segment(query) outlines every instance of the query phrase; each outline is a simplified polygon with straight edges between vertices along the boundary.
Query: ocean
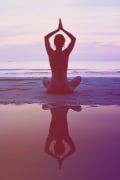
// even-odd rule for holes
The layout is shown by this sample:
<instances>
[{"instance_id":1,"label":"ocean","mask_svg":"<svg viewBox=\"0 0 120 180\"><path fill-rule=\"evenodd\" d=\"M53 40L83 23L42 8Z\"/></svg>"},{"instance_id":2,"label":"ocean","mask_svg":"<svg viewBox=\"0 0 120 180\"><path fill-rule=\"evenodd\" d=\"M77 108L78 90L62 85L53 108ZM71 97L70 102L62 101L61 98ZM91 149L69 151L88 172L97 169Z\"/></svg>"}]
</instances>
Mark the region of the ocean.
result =
<instances>
[{"instance_id":1,"label":"ocean","mask_svg":"<svg viewBox=\"0 0 120 180\"><path fill-rule=\"evenodd\" d=\"M33 78L31 77L36 78L37 76L37 78L41 77L39 78L46 77L50 77L51 75L51 70L49 69L0 69L0 76L1 78L18 77ZM120 69L114 69L116 70L110 69L106 70L90 69L68 69L68 77L80 76L85 77L120 77Z\"/></svg>"}]
</instances>

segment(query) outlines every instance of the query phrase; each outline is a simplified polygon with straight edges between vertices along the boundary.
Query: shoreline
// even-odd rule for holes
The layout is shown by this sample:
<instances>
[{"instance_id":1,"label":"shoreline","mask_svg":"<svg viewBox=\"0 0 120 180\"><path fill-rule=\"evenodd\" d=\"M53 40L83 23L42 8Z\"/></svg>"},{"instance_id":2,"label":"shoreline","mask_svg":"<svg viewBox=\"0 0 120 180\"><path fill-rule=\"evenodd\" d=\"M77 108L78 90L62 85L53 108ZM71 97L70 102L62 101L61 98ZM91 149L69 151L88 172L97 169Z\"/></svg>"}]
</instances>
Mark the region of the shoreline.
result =
<instances>
[{"instance_id":1,"label":"shoreline","mask_svg":"<svg viewBox=\"0 0 120 180\"><path fill-rule=\"evenodd\" d=\"M14 77L4 78L0 77L0 104L8 104L12 103L17 105L18 104L32 103L49 104L61 104L86 105L97 105L95 104L102 105L120 105L120 78L110 77L82 77L82 80L79 86L78 86L73 94L47 94L44 87L43 86L41 81L42 77L38 78L34 77L30 78ZM73 78L67 78L69 79L67 80L71 79Z\"/></svg>"}]
</instances>

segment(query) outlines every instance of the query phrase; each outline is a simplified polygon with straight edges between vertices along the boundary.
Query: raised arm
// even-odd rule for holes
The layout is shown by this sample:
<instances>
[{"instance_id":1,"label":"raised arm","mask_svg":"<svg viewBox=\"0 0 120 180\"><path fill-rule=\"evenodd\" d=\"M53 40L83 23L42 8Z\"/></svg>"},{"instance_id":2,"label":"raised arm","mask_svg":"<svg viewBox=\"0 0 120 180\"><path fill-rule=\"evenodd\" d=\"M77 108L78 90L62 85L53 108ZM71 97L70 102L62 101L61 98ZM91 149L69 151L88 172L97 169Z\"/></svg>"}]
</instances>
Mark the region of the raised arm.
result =
<instances>
[{"instance_id":1,"label":"raised arm","mask_svg":"<svg viewBox=\"0 0 120 180\"><path fill-rule=\"evenodd\" d=\"M47 53L50 54L53 50L50 45L49 38L59 31L59 29L56 30L51 32L45 36L45 45Z\"/></svg>"},{"instance_id":2,"label":"raised arm","mask_svg":"<svg viewBox=\"0 0 120 180\"><path fill-rule=\"evenodd\" d=\"M72 34L64 29L62 29L64 33L66 33L70 39L71 41L68 46L64 51L68 53L70 53L74 47L76 39Z\"/></svg>"},{"instance_id":3,"label":"raised arm","mask_svg":"<svg viewBox=\"0 0 120 180\"><path fill-rule=\"evenodd\" d=\"M68 52L69 54L71 52L75 44L76 38L69 32L64 29L62 23L61 19L59 19L59 27L58 28L62 30L66 35L67 33L67 35L70 39L71 41L68 46L64 51Z\"/></svg>"}]
</instances>

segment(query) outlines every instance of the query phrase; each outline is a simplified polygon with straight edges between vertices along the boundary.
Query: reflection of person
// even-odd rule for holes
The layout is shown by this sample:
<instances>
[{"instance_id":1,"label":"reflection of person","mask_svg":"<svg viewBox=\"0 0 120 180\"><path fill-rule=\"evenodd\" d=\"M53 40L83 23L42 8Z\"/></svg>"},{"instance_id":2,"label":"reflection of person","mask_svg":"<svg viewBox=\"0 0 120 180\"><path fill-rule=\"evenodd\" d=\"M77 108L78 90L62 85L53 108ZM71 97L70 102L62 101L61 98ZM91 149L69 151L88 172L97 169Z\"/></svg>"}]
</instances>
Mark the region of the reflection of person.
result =
<instances>
[{"instance_id":1,"label":"reflection of person","mask_svg":"<svg viewBox=\"0 0 120 180\"><path fill-rule=\"evenodd\" d=\"M43 78L43 83L46 88L48 93L71 93L79 84L81 80L81 77L79 76L76 77L70 82L67 81L67 72L68 62L69 56L74 46L76 39L74 36L63 28L61 20L60 19L58 29L52 32L45 36L45 46L49 57L49 61L52 73L52 77L50 81L48 78ZM71 40L68 46L68 47L63 50L62 49L64 45L65 41L65 39L63 35L61 34L57 34L54 39L54 44L56 49L54 50L51 48L49 40L51 36L52 36L58 32L60 30L62 30L70 39Z\"/></svg>"},{"instance_id":2,"label":"reflection of person","mask_svg":"<svg viewBox=\"0 0 120 180\"><path fill-rule=\"evenodd\" d=\"M50 109L52 116L49 132L49 134L46 141L45 146L45 152L58 160L59 166L60 169L62 165L64 159L71 155L75 150L75 146L73 141L69 134L68 128L67 117L67 113L69 109L72 109L76 111L81 111L81 106L62 106L60 107L54 107L50 108ZM43 105L43 109L49 109L49 107Z\"/></svg>"}]
</instances>

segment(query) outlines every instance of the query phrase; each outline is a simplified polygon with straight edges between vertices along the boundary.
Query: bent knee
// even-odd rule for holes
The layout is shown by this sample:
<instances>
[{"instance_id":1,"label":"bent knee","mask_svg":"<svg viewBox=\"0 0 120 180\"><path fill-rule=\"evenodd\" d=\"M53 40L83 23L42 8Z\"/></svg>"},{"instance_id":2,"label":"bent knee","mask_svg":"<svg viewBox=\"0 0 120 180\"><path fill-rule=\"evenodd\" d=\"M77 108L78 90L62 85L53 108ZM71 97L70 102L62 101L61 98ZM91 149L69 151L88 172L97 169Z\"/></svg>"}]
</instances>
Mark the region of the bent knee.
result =
<instances>
[{"instance_id":1,"label":"bent knee","mask_svg":"<svg viewBox=\"0 0 120 180\"><path fill-rule=\"evenodd\" d=\"M50 79L45 77L42 79L42 82L45 88L47 88L48 87L50 83Z\"/></svg>"},{"instance_id":2,"label":"bent knee","mask_svg":"<svg viewBox=\"0 0 120 180\"><path fill-rule=\"evenodd\" d=\"M83 79L79 76L78 76L74 78L76 79L75 80L79 82Z\"/></svg>"}]
</instances>

